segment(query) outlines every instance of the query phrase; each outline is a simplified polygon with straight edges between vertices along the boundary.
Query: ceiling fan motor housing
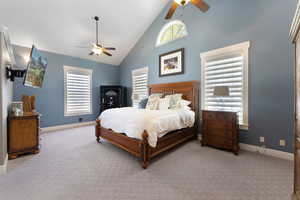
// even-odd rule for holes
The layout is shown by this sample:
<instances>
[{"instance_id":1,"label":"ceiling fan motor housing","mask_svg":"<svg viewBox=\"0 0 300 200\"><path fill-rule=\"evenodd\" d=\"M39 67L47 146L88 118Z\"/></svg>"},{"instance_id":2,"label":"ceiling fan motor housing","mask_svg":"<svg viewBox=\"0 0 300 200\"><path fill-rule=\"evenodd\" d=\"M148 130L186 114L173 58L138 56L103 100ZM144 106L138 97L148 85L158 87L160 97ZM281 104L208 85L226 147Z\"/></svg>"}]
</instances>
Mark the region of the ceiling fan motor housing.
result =
<instances>
[{"instance_id":1,"label":"ceiling fan motor housing","mask_svg":"<svg viewBox=\"0 0 300 200\"><path fill-rule=\"evenodd\" d=\"M183 6L187 4L187 2L188 4L190 0L175 0L175 2Z\"/></svg>"}]
</instances>

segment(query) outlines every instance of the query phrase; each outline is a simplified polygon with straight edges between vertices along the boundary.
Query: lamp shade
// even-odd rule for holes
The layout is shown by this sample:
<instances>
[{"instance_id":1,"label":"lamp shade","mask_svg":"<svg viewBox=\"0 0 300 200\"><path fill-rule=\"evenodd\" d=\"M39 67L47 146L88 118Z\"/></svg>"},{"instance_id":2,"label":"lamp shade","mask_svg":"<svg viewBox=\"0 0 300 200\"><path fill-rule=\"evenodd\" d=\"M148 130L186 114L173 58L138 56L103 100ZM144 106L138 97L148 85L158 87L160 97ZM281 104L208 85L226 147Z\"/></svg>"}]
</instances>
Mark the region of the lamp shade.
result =
<instances>
[{"instance_id":1,"label":"lamp shade","mask_svg":"<svg viewBox=\"0 0 300 200\"><path fill-rule=\"evenodd\" d=\"M214 90L213 95L217 97L226 97L230 96L229 87L227 86L217 86L213 88L215 89Z\"/></svg>"}]
</instances>

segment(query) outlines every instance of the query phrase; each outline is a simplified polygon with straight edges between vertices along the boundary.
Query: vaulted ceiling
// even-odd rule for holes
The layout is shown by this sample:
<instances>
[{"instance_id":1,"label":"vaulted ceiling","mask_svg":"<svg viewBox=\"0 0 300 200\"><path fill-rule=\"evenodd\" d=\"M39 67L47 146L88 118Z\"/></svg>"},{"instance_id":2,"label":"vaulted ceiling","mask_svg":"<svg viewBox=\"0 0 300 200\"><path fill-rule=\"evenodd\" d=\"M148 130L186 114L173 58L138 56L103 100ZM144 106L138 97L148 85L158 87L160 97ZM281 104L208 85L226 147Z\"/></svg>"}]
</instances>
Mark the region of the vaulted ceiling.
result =
<instances>
[{"instance_id":1,"label":"vaulted ceiling","mask_svg":"<svg viewBox=\"0 0 300 200\"><path fill-rule=\"evenodd\" d=\"M168 0L28 0L24 1L16 0L5 0L1 2L0 11L0 26L4 26L8 27L12 43L21 46L29 47L34 43L39 49L92 60L109 64L119 65L146 30L168 2ZM113 52L113 57L102 55L99 57L92 57L88 55L90 49L77 48L80 46L86 46L95 41L95 24L91 18L96 15L100 17L100 41L103 45L116 47L117 51Z\"/></svg>"}]
</instances>

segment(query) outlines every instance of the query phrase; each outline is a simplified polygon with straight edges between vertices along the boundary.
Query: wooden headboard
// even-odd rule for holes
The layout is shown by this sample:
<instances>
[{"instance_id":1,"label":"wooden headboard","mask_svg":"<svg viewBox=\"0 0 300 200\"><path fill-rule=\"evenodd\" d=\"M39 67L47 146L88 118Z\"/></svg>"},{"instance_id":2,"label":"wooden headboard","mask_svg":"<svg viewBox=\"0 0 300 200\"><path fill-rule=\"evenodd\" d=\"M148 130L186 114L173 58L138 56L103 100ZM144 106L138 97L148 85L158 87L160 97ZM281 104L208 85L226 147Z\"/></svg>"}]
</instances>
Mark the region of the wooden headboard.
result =
<instances>
[{"instance_id":1,"label":"wooden headboard","mask_svg":"<svg viewBox=\"0 0 300 200\"><path fill-rule=\"evenodd\" d=\"M190 81L186 82L178 82L174 83L158 84L153 84L148 86L149 90L149 94L161 93L165 95L173 94L177 94L178 93L183 94L183 99L190 101L191 101L191 108L196 114L196 116L198 116L199 110L199 82L197 81Z\"/></svg>"}]
</instances>

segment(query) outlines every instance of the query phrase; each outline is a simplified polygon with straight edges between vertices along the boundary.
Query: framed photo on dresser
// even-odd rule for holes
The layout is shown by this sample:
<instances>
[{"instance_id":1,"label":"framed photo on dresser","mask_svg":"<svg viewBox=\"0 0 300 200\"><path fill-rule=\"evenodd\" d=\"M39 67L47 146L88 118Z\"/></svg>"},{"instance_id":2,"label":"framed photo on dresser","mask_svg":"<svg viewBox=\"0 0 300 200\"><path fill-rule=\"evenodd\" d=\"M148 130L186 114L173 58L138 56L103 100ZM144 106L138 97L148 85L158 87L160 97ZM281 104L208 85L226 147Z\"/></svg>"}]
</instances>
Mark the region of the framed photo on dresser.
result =
<instances>
[{"instance_id":1,"label":"framed photo on dresser","mask_svg":"<svg viewBox=\"0 0 300 200\"><path fill-rule=\"evenodd\" d=\"M159 56L159 75L160 77L165 76L180 74L183 74L184 72L184 49L182 48L177 50L163 54Z\"/></svg>"}]
</instances>

